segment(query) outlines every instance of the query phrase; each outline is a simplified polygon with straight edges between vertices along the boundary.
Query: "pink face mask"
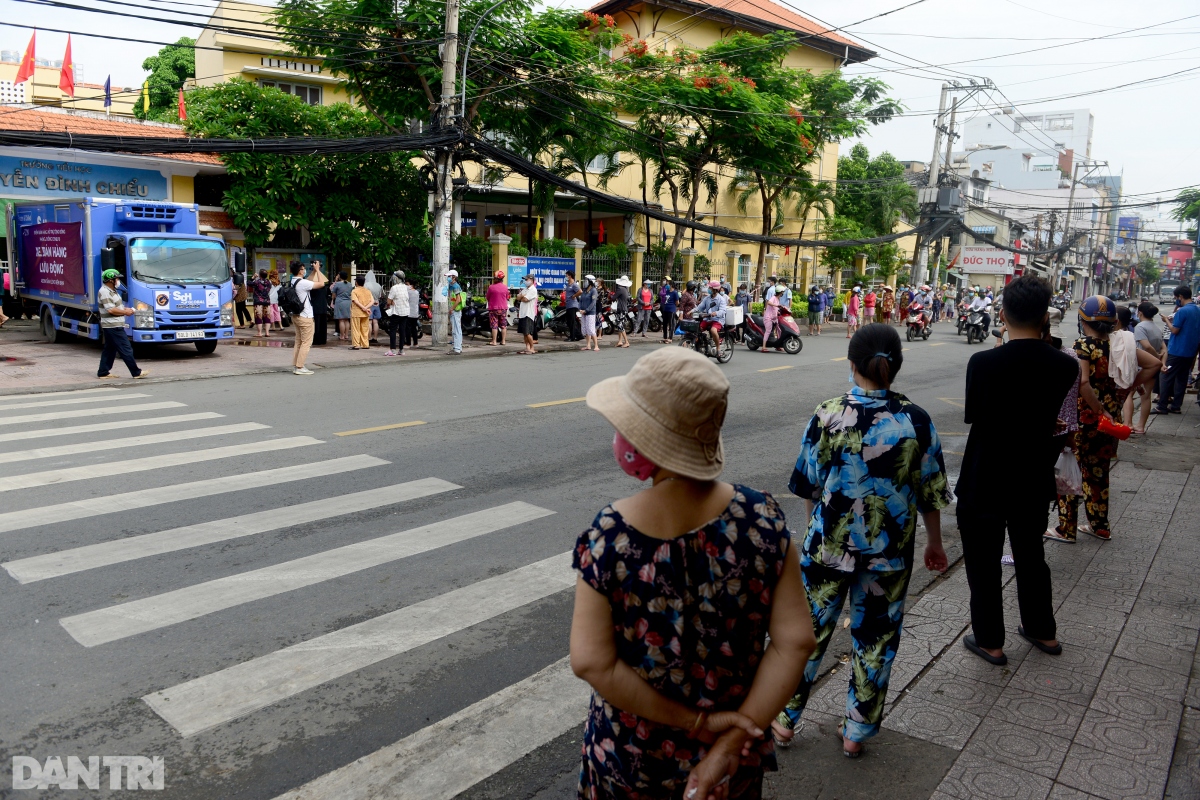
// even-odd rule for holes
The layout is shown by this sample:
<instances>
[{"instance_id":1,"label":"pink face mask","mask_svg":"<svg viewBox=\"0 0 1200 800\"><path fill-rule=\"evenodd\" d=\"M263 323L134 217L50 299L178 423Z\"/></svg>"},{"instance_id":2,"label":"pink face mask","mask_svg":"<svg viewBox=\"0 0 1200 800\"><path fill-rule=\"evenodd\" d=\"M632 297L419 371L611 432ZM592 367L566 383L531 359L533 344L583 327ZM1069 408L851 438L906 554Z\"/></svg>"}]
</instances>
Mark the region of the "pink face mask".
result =
<instances>
[{"instance_id":1,"label":"pink face mask","mask_svg":"<svg viewBox=\"0 0 1200 800\"><path fill-rule=\"evenodd\" d=\"M613 442L613 451L617 462L624 472L640 481L644 481L650 478L657 469L656 465L635 449L620 433L616 431Z\"/></svg>"}]
</instances>

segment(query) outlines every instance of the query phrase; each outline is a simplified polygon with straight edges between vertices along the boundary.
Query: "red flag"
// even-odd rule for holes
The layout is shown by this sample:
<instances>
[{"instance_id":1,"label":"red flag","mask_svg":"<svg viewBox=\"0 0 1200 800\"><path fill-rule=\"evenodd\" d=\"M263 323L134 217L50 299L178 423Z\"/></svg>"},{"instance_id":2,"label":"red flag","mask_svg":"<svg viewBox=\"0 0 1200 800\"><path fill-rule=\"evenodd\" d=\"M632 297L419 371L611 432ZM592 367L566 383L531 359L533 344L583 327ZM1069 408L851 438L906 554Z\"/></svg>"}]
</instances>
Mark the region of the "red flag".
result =
<instances>
[{"instance_id":1,"label":"red flag","mask_svg":"<svg viewBox=\"0 0 1200 800\"><path fill-rule=\"evenodd\" d=\"M74 97L75 93L75 83L71 50L71 38L68 34L68 41L66 47L60 72L59 89L70 97Z\"/></svg>"},{"instance_id":2,"label":"red flag","mask_svg":"<svg viewBox=\"0 0 1200 800\"><path fill-rule=\"evenodd\" d=\"M790 253L790 245L786 246L785 247L785 254L783 255L789 255Z\"/></svg>"},{"instance_id":3,"label":"red flag","mask_svg":"<svg viewBox=\"0 0 1200 800\"><path fill-rule=\"evenodd\" d=\"M178 91L178 95L177 108L179 120L184 121L187 119L186 107L182 90L182 87Z\"/></svg>"},{"instance_id":4,"label":"red flag","mask_svg":"<svg viewBox=\"0 0 1200 800\"><path fill-rule=\"evenodd\" d=\"M35 67L35 48L36 32L35 30L25 51L20 65L13 82L14 85L19 84L33 78Z\"/></svg>"},{"instance_id":5,"label":"red flag","mask_svg":"<svg viewBox=\"0 0 1200 800\"><path fill-rule=\"evenodd\" d=\"M599 226L598 243L604 243L605 237L605 227L603 221L599 221Z\"/></svg>"}]
</instances>

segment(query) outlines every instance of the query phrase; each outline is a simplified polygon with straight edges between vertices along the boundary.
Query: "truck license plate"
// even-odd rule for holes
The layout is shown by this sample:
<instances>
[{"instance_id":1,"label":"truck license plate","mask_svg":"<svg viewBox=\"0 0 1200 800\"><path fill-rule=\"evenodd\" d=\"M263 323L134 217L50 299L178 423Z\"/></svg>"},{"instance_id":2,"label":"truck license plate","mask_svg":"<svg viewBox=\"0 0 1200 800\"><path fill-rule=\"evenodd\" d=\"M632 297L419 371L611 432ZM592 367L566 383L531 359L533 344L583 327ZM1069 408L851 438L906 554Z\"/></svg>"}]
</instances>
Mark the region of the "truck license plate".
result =
<instances>
[{"instance_id":1,"label":"truck license plate","mask_svg":"<svg viewBox=\"0 0 1200 800\"><path fill-rule=\"evenodd\" d=\"M196 330L192 331L180 331L176 332L176 339L201 339L205 338L205 332L201 330Z\"/></svg>"}]
</instances>

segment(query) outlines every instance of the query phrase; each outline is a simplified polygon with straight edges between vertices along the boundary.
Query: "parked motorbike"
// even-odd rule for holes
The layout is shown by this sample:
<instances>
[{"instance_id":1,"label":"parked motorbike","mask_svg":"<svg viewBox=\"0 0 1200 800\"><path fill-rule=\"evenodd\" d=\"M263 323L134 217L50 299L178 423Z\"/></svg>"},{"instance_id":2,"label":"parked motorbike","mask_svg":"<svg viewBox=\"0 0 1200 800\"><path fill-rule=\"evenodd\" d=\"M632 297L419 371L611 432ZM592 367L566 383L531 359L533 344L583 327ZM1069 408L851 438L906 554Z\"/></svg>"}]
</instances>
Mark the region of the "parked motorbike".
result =
<instances>
[{"instance_id":1,"label":"parked motorbike","mask_svg":"<svg viewBox=\"0 0 1200 800\"><path fill-rule=\"evenodd\" d=\"M733 343L730 331L723 329L720 335L719 345L714 345L709 332L700 330L700 321L693 319L681 320L677 328L677 333L682 337L679 342L679 346L690 347L705 356L713 358L722 364L727 363L732 359L733 351Z\"/></svg>"},{"instance_id":2,"label":"parked motorbike","mask_svg":"<svg viewBox=\"0 0 1200 800\"><path fill-rule=\"evenodd\" d=\"M779 309L778 324L773 328L771 337L764 348L763 339L765 326L761 315L751 314L744 319L744 338L746 346L752 351L766 348L782 349L787 353L793 355L800 353L803 346L800 330L789 310L781 306Z\"/></svg>"},{"instance_id":3,"label":"parked motorbike","mask_svg":"<svg viewBox=\"0 0 1200 800\"><path fill-rule=\"evenodd\" d=\"M663 327L663 321L661 309L656 309L651 312L648 326L649 332L661 332Z\"/></svg>"},{"instance_id":4,"label":"parked motorbike","mask_svg":"<svg viewBox=\"0 0 1200 800\"><path fill-rule=\"evenodd\" d=\"M463 306L461 320L463 337L484 336L490 337L491 333L488 310L485 302L470 300Z\"/></svg>"},{"instance_id":5,"label":"parked motorbike","mask_svg":"<svg viewBox=\"0 0 1200 800\"><path fill-rule=\"evenodd\" d=\"M909 307L906 322L906 339L910 342L917 338L928 339L932 331L930 319L922 304L914 301Z\"/></svg>"},{"instance_id":6,"label":"parked motorbike","mask_svg":"<svg viewBox=\"0 0 1200 800\"><path fill-rule=\"evenodd\" d=\"M968 344L972 344L976 341L982 342L986 337L986 332L983 319L983 312L979 310L969 312L967 322L965 327Z\"/></svg>"}]
</instances>

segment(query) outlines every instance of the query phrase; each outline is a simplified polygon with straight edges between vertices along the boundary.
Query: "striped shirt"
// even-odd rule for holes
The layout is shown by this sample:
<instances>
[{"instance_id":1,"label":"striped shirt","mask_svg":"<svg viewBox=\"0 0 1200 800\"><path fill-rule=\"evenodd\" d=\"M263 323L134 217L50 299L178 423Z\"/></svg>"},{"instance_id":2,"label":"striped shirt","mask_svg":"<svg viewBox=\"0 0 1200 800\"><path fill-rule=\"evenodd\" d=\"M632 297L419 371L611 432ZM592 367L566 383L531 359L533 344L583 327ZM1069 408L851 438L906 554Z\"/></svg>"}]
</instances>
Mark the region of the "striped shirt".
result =
<instances>
[{"instance_id":1,"label":"striped shirt","mask_svg":"<svg viewBox=\"0 0 1200 800\"><path fill-rule=\"evenodd\" d=\"M98 298L101 309L101 328L124 328L126 319L122 316L113 316L109 311L124 308L124 303L119 294L104 284L99 291Z\"/></svg>"}]
</instances>

